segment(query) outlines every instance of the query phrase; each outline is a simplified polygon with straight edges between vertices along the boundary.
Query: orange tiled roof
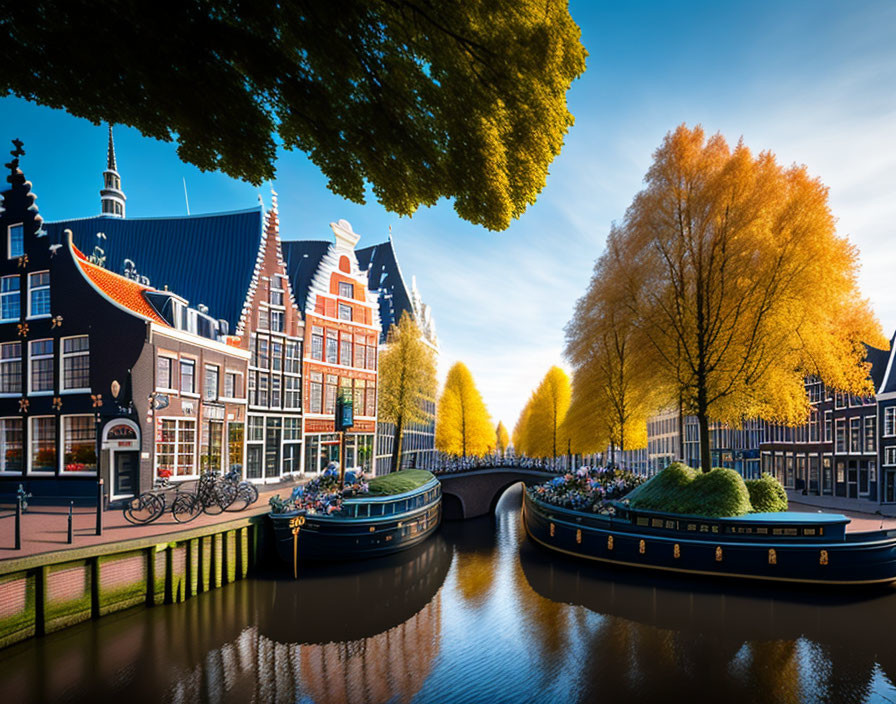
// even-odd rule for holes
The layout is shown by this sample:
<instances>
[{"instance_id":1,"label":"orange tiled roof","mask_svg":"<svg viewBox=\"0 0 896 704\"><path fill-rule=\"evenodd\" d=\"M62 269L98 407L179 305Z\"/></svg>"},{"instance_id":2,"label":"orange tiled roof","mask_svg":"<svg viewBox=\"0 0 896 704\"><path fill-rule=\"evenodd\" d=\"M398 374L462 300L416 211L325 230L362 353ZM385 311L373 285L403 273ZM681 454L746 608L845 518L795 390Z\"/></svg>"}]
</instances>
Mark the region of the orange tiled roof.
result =
<instances>
[{"instance_id":1,"label":"orange tiled roof","mask_svg":"<svg viewBox=\"0 0 896 704\"><path fill-rule=\"evenodd\" d=\"M88 279L107 296L120 305L161 325L170 326L155 310L148 302L142 294L146 291L156 291L151 287L144 286L130 279L107 270L88 261L85 255L72 245L73 250L78 264Z\"/></svg>"}]
</instances>

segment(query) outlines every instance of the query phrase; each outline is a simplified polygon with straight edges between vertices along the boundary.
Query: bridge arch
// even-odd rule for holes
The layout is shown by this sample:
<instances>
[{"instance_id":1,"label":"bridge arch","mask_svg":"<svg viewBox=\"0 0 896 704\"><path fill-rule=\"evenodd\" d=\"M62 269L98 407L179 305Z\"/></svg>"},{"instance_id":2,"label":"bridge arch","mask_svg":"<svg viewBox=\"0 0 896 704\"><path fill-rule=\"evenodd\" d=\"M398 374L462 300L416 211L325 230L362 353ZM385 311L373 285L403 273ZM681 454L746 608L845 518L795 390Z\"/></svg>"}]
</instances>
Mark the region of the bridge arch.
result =
<instances>
[{"instance_id":1,"label":"bridge arch","mask_svg":"<svg viewBox=\"0 0 896 704\"><path fill-rule=\"evenodd\" d=\"M521 482L528 486L542 482L557 475L549 472L503 467L493 467L438 475L442 485L443 515L446 520L466 519L494 513L498 501L507 489Z\"/></svg>"}]
</instances>

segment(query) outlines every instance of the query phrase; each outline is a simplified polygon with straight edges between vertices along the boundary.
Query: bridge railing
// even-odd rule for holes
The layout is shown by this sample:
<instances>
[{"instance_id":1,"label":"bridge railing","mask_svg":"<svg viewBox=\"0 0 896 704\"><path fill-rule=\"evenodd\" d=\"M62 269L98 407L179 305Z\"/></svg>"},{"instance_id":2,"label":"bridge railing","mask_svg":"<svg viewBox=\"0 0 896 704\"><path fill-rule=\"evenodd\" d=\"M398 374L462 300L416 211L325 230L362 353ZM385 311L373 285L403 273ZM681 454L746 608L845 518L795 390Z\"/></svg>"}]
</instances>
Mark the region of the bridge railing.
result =
<instances>
[{"instance_id":1,"label":"bridge railing","mask_svg":"<svg viewBox=\"0 0 896 704\"><path fill-rule=\"evenodd\" d=\"M570 458L566 456L555 458L534 458L506 455L490 455L471 457L462 457L442 454L436 456L432 471L435 474L452 474L494 468L523 469L550 472L561 474L569 470L570 466L576 467L575 461L570 462Z\"/></svg>"}]
</instances>

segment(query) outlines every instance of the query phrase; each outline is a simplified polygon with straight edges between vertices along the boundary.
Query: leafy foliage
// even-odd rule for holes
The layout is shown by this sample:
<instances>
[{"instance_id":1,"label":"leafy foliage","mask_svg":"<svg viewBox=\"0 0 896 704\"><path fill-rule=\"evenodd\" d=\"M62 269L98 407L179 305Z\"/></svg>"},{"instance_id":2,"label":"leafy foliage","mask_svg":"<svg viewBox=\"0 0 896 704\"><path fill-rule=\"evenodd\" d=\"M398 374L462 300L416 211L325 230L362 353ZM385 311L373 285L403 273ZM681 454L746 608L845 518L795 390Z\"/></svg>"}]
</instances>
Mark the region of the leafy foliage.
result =
<instances>
[{"instance_id":1,"label":"leafy foliage","mask_svg":"<svg viewBox=\"0 0 896 704\"><path fill-rule=\"evenodd\" d=\"M764 473L761 478L757 479L746 480L745 483L748 490L751 504L754 512L779 512L788 510L788 499L786 491L779 481L772 474Z\"/></svg>"},{"instance_id":2,"label":"leafy foliage","mask_svg":"<svg viewBox=\"0 0 896 704\"><path fill-rule=\"evenodd\" d=\"M268 500L273 513L284 513L303 510L310 514L324 514L328 515L341 511L343 499L368 493L369 487L362 472L352 471L346 472L344 483L340 487L338 470L331 465L319 476L312 479L306 483L295 487L289 499L283 500L278 494Z\"/></svg>"},{"instance_id":3,"label":"leafy foliage","mask_svg":"<svg viewBox=\"0 0 896 704\"><path fill-rule=\"evenodd\" d=\"M574 473L567 473L542 484L526 488L530 496L544 502L574 510L596 513L610 511L607 502L624 497L636 487L643 483L643 477L624 470L582 467Z\"/></svg>"},{"instance_id":4,"label":"leafy foliage","mask_svg":"<svg viewBox=\"0 0 896 704\"><path fill-rule=\"evenodd\" d=\"M552 366L532 395L521 415L515 444L516 450L533 457L554 457L567 451L567 438L562 429L564 420L568 412L572 392L568 375L557 366Z\"/></svg>"},{"instance_id":5,"label":"leafy foliage","mask_svg":"<svg viewBox=\"0 0 896 704\"><path fill-rule=\"evenodd\" d=\"M496 450L501 456L505 453L510 443L510 439L507 431L502 421L499 421L495 431L496 437Z\"/></svg>"},{"instance_id":6,"label":"leafy foliage","mask_svg":"<svg viewBox=\"0 0 896 704\"><path fill-rule=\"evenodd\" d=\"M259 0L250 3L186 0L175 4L39 0L5 5L0 24L9 41L0 68L0 94L16 95L94 121L113 121L135 127L147 136L167 141L178 139L178 156L204 170L215 169L256 184L273 177L277 145L306 152L324 174L333 193L363 204L366 181L385 208L404 215L449 196L461 217L492 229L504 229L533 203L573 121L566 104L566 92L585 67L586 54L566 2L546 3L529 0L486 0L474 3L431 3L420 0L346 0L329 4ZM94 50L71 51L73 36Z\"/></svg>"},{"instance_id":7,"label":"leafy foliage","mask_svg":"<svg viewBox=\"0 0 896 704\"><path fill-rule=\"evenodd\" d=\"M378 412L380 420L394 423L396 436L393 448L392 468L400 468L404 431L409 424L429 422L432 417L422 400L434 398L437 389L435 355L431 348L424 343L420 330L410 314L405 312L401 317L397 326L393 325L389 330L386 347L378 356Z\"/></svg>"},{"instance_id":8,"label":"leafy foliage","mask_svg":"<svg viewBox=\"0 0 896 704\"><path fill-rule=\"evenodd\" d=\"M666 512L713 517L729 517L743 515L752 511L748 490L741 475L732 469L715 468L705 474L679 463L673 463L630 494L628 498L633 508L654 510Z\"/></svg>"},{"instance_id":9,"label":"leafy foliage","mask_svg":"<svg viewBox=\"0 0 896 704\"><path fill-rule=\"evenodd\" d=\"M465 457L469 455L480 456L492 450L495 444L495 433L486 406L469 370L462 362L456 362L449 371L443 391L438 403L435 442L438 451L452 455L459 455Z\"/></svg>"}]
</instances>

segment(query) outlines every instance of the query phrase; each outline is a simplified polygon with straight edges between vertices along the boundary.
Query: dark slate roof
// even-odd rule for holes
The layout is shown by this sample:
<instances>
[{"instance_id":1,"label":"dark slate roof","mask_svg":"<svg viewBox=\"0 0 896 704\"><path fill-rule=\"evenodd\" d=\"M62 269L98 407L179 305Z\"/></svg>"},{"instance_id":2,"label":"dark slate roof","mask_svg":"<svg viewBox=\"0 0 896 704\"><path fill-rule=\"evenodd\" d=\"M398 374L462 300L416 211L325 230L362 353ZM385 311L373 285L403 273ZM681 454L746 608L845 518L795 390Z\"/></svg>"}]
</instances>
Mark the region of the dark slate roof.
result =
<instances>
[{"instance_id":1,"label":"dark slate roof","mask_svg":"<svg viewBox=\"0 0 896 704\"><path fill-rule=\"evenodd\" d=\"M879 390L883 381L890 355L889 351L878 349L865 344L866 350L866 361L871 364L870 376L872 380L875 390Z\"/></svg>"},{"instance_id":2,"label":"dark slate roof","mask_svg":"<svg viewBox=\"0 0 896 704\"><path fill-rule=\"evenodd\" d=\"M879 389L877 393L896 392L896 369L891 368L889 376L886 380L886 388L878 388L881 382L875 382L875 387ZM891 355L896 356L896 333L891 340L891 351L883 354L886 356L880 365L882 369L881 374L881 378L885 374L887 365L891 363L889 359ZM893 366L896 366L896 359L893 359Z\"/></svg>"},{"instance_id":3,"label":"dark slate roof","mask_svg":"<svg viewBox=\"0 0 896 704\"><path fill-rule=\"evenodd\" d=\"M321 261L329 249L330 241L315 241L301 240L299 241L281 241L282 250L292 290L299 308L304 314L307 298L311 283Z\"/></svg>"},{"instance_id":4,"label":"dark slate roof","mask_svg":"<svg viewBox=\"0 0 896 704\"><path fill-rule=\"evenodd\" d=\"M160 218L120 218L105 216L43 223L52 243L62 243L64 230L72 229L74 245L89 256L98 244L105 250L105 268L119 274L125 273L124 259L134 261L138 273L148 277L151 286L161 290L167 285L170 290L188 300L191 306L206 305L212 318L227 320L231 333L235 331L252 278L262 235L263 217L260 206L248 210L202 215ZM105 233L106 241L99 241L95 235L99 232Z\"/></svg>"},{"instance_id":5,"label":"dark slate roof","mask_svg":"<svg viewBox=\"0 0 896 704\"><path fill-rule=\"evenodd\" d=\"M383 243L355 251L361 270L367 269L370 290L378 293L379 309L382 327L381 342L385 342L385 338L391 326L398 323L402 314L407 312L413 315L413 310L409 292L400 271L391 239Z\"/></svg>"}]
</instances>

